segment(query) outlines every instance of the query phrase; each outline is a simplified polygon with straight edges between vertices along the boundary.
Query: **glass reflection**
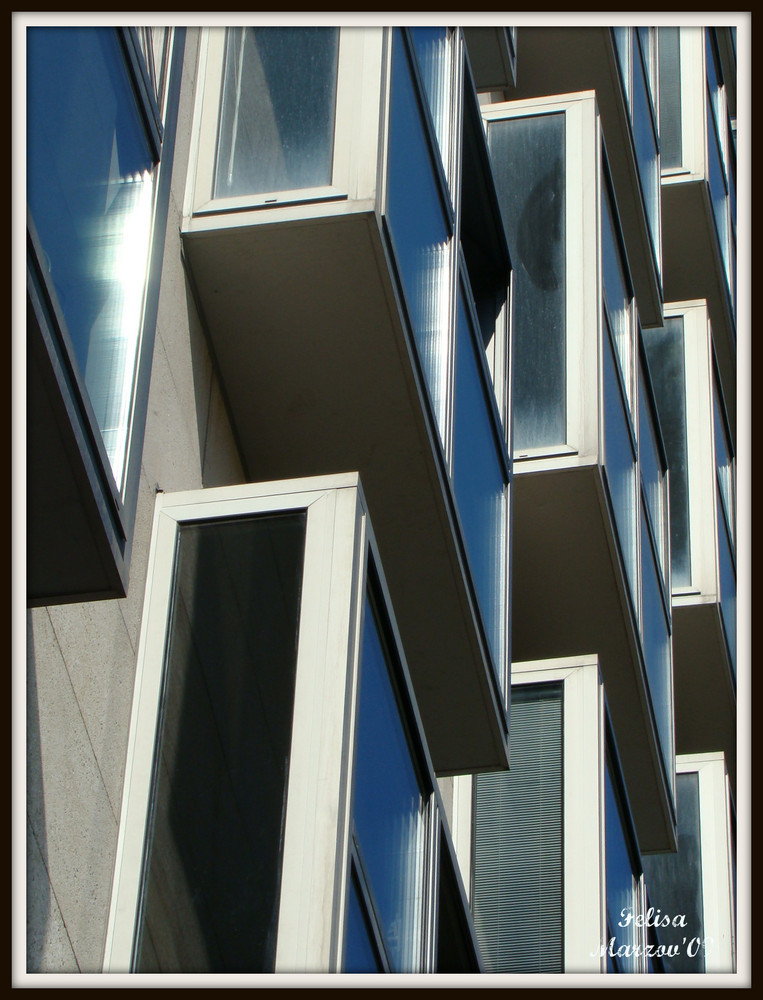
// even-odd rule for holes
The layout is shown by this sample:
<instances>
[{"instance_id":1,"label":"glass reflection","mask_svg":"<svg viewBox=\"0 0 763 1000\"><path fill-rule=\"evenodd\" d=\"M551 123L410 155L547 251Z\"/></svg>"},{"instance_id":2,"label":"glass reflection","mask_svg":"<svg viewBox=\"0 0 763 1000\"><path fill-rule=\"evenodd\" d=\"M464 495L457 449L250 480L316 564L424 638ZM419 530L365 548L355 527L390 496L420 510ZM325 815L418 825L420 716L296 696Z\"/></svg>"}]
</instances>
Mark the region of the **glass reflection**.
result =
<instances>
[{"instance_id":1,"label":"glass reflection","mask_svg":"<svg viewBox=\"0 0 763 1000\"><path fill-rule=\"evenodd\" d=\"M494 422L490 413L476 353L477 342L461 292L458 302L456 357L453 463L453 481L458 509L474 581L496 670L500 671L503 658L504 556L506 485L496 440Z\"/></svg>"},{"instance_id":2,"label":"glass reflection","mask_svg":"<svg viewBox=\"0 0 763 1000\"><path fill-rule=\"evenodd\" d=\"M154 160L116 32L108 28L29 28L27 34L27 201L43 248L49 275L68 329L75 360L84 380L117 485L121 489L125 465L151 228Z\"/></svg>"},{"instance_id":3,"label":"glass reflection","mask_svg":"<svg viewBox=\"0 0 763 1000\"><path fill-rule=\"evenodd\" d=\"M631 319L631 294L626 263L618 236L615 211L609 188L605 185L602 200L602 262L604 291L610 326L613 335L629 408L633 398L633 339Z\"/></svg>"},{"instance_id":4,"label":"glass reflection","mask_svg":"<svg viewBox=\"0 0 763 1000\"><path fill-rule=\"evenodd\" d=\"M448 371L447 360L448 301L449 297L448 271L451 229L445 213L404 43L400 33L396 31L394 40L389 129L387 216L391 229L397 262L407 301L410 319L422 369L442 439L445 440L447 384Z\"/></svg>"},{"instance_id":5,"label":"glass reflection","mask_svg":"<svg viewBox=\"0 0 763 1000\"><path fill-rule=\"evenodd\" d=\"M613 352L609 337L605 335L604 352L604 418L605 468L621 551L625 565L633 606L637 607L636 516L636 462Z\"/></svg>"},{"instance_id":6,"label":"glass reflection","mask_svg":"<svg viewBox=\"0 0 763 1000\"><path fill-rule=\"evenodd\" d=\"M447 177L450 146L451 81L451 49L448 31L445 27L412 27L410 31L437 139L444 171Z\"/></svg>"},{"instance_id":7,"label":"glass reflection","mask_svg":"<svg viewBox=\"0 0 763 1000\"><path fill-rule=\"evenodd\" d=\"M514 289L513 317L514 331L513 413L515 452L566 443L566 200L565 115L551 114L489 122L488 139L497 191L511 249Z\"/></svg>"},{"instance_id":8,"label":"glass reflection","mask_svg":"<svg viewBox=\"0 0 763 1000\"><path fill-rule=\"evenodd\" d=\"M686 389L684 343L684 319L679 316L667 318L663 327L642 331L654 387L654 392L669 468L670 540L672 585L676 587L691 585L687 440Z\"/></svg>"},{"instance_id":9,"label":"glass reflection","mask_svg":"<svg viewBox=\"0 0 763 1000\"><path fill-rule=\"evenodd\" d=\"M637 971L634 951L637 940L635 919L638 915L636 892L636 884L639 876L635 868L625 833L626 823L610 772L611 763L608 759L605 774L605 842L606 876L606 905L608 938L615 937L614 947L607 950L616 952L625 945L628 950L617 957L616 964L608 957L608 972L632 973Z\"/></svg>"},{"instance_id":10,"label":"glass reflection","mask_svg":"<svg viewBox=\"0 0 763 1000\"><path fill-rule=\"evenodd\" d=\"M425 800L415 767L396 695L389 672L373 602L367 596L365 608L357 734L353 816L361 854L374 899L392 970L398 972L418 972L421 940L424 869L424 826Z\"/></svg>"},{"instance_id":11,"label":"glass reflection","mask_svg":"<svg viewBox=\"0 0 763 1000\"><path fill-rule=\"evenodd\" d=\"M318 27L250 27L227 29L225 63L216 166L214 198L300 189L329 185L332 179L332 168L338 59L339 29Z\"/></svg>"},{"instance_id":12,"label":"glass reflection","mask_svg":"<svg viewBox=\"0 0 763 1000\"><path fill-rule=\"evenodd\" d=\"M657 567L647 529L645 517L642 510L641 539L642 579L642 636L646 671L664 765L669 783L674 773L673 748L673 706L672 649L669 622L659 583Z\"/></svg>"},{"instance_id":13,"label":"glass reflection","mask_svg":"<svg viewBox=\"0 0 763 1000\"><path fill-rule=\"evenodd\" d=\"M640 371L639 388L639 452L642 482L646 497L651 522L656 538L662 577L668 588L667 515L665 471L658 444L658 430L653 411L647 392L644 373Z\"/></svg>"}]
</instances>

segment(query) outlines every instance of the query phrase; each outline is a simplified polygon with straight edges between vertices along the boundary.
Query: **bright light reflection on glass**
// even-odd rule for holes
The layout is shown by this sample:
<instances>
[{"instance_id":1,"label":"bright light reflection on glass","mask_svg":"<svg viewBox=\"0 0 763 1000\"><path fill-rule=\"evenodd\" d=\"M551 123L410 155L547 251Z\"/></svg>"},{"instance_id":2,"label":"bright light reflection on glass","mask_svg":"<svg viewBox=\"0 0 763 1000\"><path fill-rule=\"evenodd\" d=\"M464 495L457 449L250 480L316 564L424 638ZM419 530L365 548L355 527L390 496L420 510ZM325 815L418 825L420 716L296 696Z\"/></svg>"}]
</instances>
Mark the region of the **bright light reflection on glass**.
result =
<instances>
[{"instance_id":1,"label":"bright light reflection on glass","mask_svg":"<svg viewBox=\"0 0 763 1000\"><path fill-rule=\"evenodd\" d=\"M154 160L116 31L110 28L30 28L27 33L28 88L27 93L28 203L43 251L45 265L65 320L75 361L81 371L117 484L121 489L124 476L150 239Z\"/></svg>"},{"instance_id":2,"label":"bright light reflection on glass","mask_svg":"<svg viewBox=\"0 0 763 1000\"><path fill-rule=\"evenodd\" d=\"M424 877L425 800L415 768L399 705L392 683L372 602L366 599L361 667L353 814L360 850L375 902L393 972L418 972L421 944Z\"/></svg>"}]
</instances>

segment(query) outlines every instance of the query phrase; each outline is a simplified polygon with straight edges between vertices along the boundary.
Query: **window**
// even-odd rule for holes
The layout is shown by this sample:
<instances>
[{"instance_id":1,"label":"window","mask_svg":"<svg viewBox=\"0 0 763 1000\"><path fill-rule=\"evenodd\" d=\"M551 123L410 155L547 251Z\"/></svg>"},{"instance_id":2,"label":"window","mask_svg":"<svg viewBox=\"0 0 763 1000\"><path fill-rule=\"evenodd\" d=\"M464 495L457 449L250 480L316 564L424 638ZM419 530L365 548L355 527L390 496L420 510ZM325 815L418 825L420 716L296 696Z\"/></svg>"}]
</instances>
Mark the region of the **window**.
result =
<instances>
[{"instance_id":1,"label":"window","mask_svg":"<svg viewBox=\"0 0 763 1000\"><path fill-rule=\"evenodd\" d=\"M471 922L358 478L348 475L158 495L138 663L104 968L108 971L221 972L432 971L450 960L437 952L440 927L462 971L480 969Z\"/></svg>"},{"instance_id":2,"label":"window","mask_svg":"<svg viewBox=\"0 0 763 1000\"><path fill-rule=\"evenodd\" d=\"M645 931L638 925L645 909L639 848L621 773L596 658L578 657L513 664L511 771L478 775L473 780L472 906L477 933L489 972L560 973L646 972Z\"/></svg>"},{"instance_id":3,"label":"window","mask_svg":"<svg viewBox=\"0 0 763 1000\"><path fill-rule=\"evenodd\" d=\"M278 924L278 906L290 750L306 516L299 512L179 525L164 675L163 707L155 754L150 827L134 962L135 972L233 972L274 971Z\"/></svg>"},{"instance_id":4,"label":"window","mask_svg":"<svg viewBox=\"0 0 763 1000\"><path fill-rule=\"evenodd\" d=\"M566 226L565 115L558 113L489 121L488 138L514 265L514 351L513 430L515 452L562 443L567 439L566 374Z\"/></svg>"},{"instance_id":5,"label":"window","mask_svg":"<svg viewBox=\"0 0 763 1000\"><path fill-rule=\"evenodd\" d=\"M687 437L687 411L684 330L683 316L666 317L664 326L642 331L654 387L654 394L659 413L660 426L670 470L669 483L671 572L674 587L690 586L691 580L691 555L689 509L689 481Z\"/></svg>"},{"instance_id":6,"label":"window","mask_svg":"<svg viewBox=\"0 0 763 1000\"><path fill-rule=\"evenodd\" d=\"M27 27L27 410L27 491L30 528L27 541L27 585L29 606L124 597L128 577L163 254L184 43L184 29L130 29L32 26Z\"/></svg>"},{"instance_id":7,"label":"window","mask_svg":"<svg viewBox=\"0 0 763 1000\"><path fill-rule=\"evenodd\" d=\"M481 774L475 778L473 890L473 908L475 925L489 973L564 972L563 773L562 692L560 684L516 686L512 693L511 726L511 771Z\"/></svg>"},{"instance_id":8,"label":"window","mask_svg":"<svg viewBox=\"0 0 763 1000\"><path fill-rule=\"evenodd\" d=\"M508 415L507 296L510 266L505 235L484 205L497 206L477 102L460 36L441 29L393 31L385 219L415 348L449 474L479 611L495 674L505 699L508 689L507 589L508 585L508 497L511 468L500 408ZM455 121L462 152L462 187L457 187L446 147L451 142L448 121ZM466 75L457 90L452 58L454 52Z\"/></svg>"},{"instance_id":9,"label":"window","mask_svg":"<svg viewBox=\"0 0 763 1000\"><path fill-rule=\"evenodd\" d=\"M651 903L664 914L684 916L676 926L665 926L659 930L662 946L672 949L665 956L665 971L669 973L730 973L735 971L735 817L723 752L680 756L676 758L678 853L648 855L644 857L644 869Z\"/></svg>"},{"instance_id":10,"label":"window","mask_svg":"<svg viewBox=\"0 0 763 1000\"><path fill-rule=\"evenodd\" d=\"M656 28L643 27L621 27L613 29L618 60L629 116L640 186L652 249L652 256L659 275L661 269L660 146L657 111L656 49L657 45Z\"/></svg>"},{"instance_id":11,"label":"window","mask_svg":"<svg viewBox=\"0 0 763 1000\"><path fill-rule=\"evenodd\" d=\"M423 787L391 674L373 599L370 593L366 599L361 664L353 806L354 842L356 877L363 886L363 898L368 901L369 917L376 925L383 956L383 968L393 972L416 972L420 967L423 951L423 930L427 823L431 790Z\"/></svg>"},{"instance_id":12,"label":"window","mask_svg":"<svg viewBox=\"0 0 763 1000\"><path fill-rule=\"evenodd\" d=\"M30 28L27 33L28 87L28 173L27 180L28 206L39 243L44 280L59 306L66 328L59 332L84 386L119 495L124 491L142 325L159 149L155 104L144 109L145 90L140 90L130 60L137 58L131 36L110 28Z\"/></svg>"},{"instance_id":13,"label":"window","mask_svg":"<svg viewBox=\"0 0 763 1000\"><path fill-rule=\"evenodd\" d=\"M227 29L214 189L215 198L330 186L332 178L339 28L316 27L251 27Z\"/></svg>"}]
</instances>

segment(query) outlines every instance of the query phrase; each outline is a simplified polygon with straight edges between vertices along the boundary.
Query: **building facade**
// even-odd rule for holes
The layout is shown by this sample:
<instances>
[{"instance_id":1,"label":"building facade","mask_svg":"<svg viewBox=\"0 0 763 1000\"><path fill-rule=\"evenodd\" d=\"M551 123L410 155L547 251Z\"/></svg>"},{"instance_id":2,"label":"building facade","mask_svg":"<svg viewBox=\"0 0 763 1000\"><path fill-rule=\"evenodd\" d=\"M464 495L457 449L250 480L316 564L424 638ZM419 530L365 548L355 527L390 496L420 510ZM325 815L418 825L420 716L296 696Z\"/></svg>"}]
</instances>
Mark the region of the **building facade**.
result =
<instances>
[{"instance_id":1,"label":"building facade","mask_svg":"<svg viewBox=\"0 0 763 1000\"><path fill-rule=\"evenodd\" d=\"M23 30L27 94L27 738L26 969L28 973L735 973L736 937L737 678L748 666L737 633L737 29L733 27L337 27L50 27L30 22Z\"/></svg>"}]
</instances>

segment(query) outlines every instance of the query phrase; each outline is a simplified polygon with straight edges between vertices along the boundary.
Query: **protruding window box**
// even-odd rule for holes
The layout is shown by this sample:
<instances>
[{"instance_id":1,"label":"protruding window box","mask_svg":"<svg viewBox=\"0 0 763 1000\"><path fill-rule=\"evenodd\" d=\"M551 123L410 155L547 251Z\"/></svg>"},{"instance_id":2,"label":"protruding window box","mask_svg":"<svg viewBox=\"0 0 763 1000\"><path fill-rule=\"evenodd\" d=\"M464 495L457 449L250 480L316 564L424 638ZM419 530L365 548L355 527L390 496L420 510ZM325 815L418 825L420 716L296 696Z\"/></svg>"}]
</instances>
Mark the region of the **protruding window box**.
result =
<instances>
[{"instance_id":1,"label":"protruding window box","mask_svg":"<svg viewBox=\"0 0 763 1000\"><path fill-rule=\"evenodd\" d=\"M674 669L677 752L694 753L713 746L724 750L733 781L736 775L736 569L735 546L735 465L722 396L714 368L712 335L706 301L698 300L667 305L665 327L644 332L670 470L670 501Z\"/></svg>"},{"instance_id":2,"label":"protruding window box","mask_svg":"<svg viewBox=\"0 0 763 1000\"><path fill-rule=\"evenodd\" d=\"M229 487L157 496L135 688L104 969L113 972L480 972L480 961L467 903L360 484L356 473L304 480Z\"/></svg>"},{"instance_id":3,"label":"protruding window box","mask_svg":"<svg viewBox=\"0 0 763 1000\"><path fill-rule=\"evenodd\" d=\"M651 411L651 393L639 350L639 322L608 173L595 95L583 94L483 106L488 142L514 264L513 446L515 479L513 561L512 660L522 660L598 651L627 786L642 844L673 843L673 745L669 567L667 563L667 507L665 460Z\"/></svg>"},{"instance_id":4,"label":"protruding window box","mask_svg":"<svg viewBox=\"0 0 763 1000\"><path fill-rule=\"evenodd\" d=\"M517 76L516 98L526 100L586 90L595 91L604 131L607 137L611 173L621 213L621 222L633 280L643 323L648 326L661 322L663 295L659 176L654 29L646 28L574 27L574 42L569 27L535 26L518 28L517 47L521 68Z\"/></svg>"},{"instance_id":5,"label":"protruding window box","mask_svg":"<svg viewBox=\"0 0 763 1000\"><path fill-rule=\"evenodd\" d=\"M437 773L507 766L508 644L508 519L510 462L502 420L507 412L509 254L498 216L478 109L459 33L443 29L266 29L209 29L202 38L200 85L183 233L184 251L203 312L246 469L252 478L280 478L359 469L364 485ZM479 451L480 480L471 475L470 462Z\"/></svg>"},{"instance_id":6,"label":"protruding window box","mask_svg":"<svg viewBox=\"0 0 763 1000\"><path fill-rule=\"evenodd\" d=\"M27 599L30 607L122 597L127 586L146 411L183 51L183 31L37 26L27 31L27 412Z\"/></svg>"},{"instance_id":7,"label":"protruding window box","mask_svg":"<svg viewBox=\"0 0 763 1000\"><path fill-rule=\"evenodd\" d=\"M678 853L644 856L644 865L651 904L663 914L684 915L684 926L665 927L659 931L662 945L673 948L673 955L665 961L665 971L671 973L733 973L736 969L736 902L735 811L723 752L712 752L677 756L677 799L679 814Z\"/></svg>"},{"instance_id":8,"label":"protruding window box","mask_svg":"<svg viewBox=\"0 0 763 1000\"><path fill-rule=\"evenodd\" d=\"M734 441L736 435L736 151L732 136L726 87L712 29L699 27L659 28L662 149L661 158L665 271L664 278L665 302L674 302L705 298L708 303L717 358Z\"/></svg>"},{"instance_id":9,"label":"protruding window box","mask_svg":"<svg viewBox=\"0 0 763 1000\"><path fill-rule=\"evenodd\" d=\"M512 769L508 772L457 778L454 819L455 840L461 866L471 873L471 906L487 972L495 973L562 973L647 972L644 949L649 931L643 926L645 899L639 846L623 782L597 657L583 656L513 664L512 725ZM461 829L470 829L469 837L460 837ZM630 912L631 920L623 920L622 911Z\"/></svg>"}]
</instances>

